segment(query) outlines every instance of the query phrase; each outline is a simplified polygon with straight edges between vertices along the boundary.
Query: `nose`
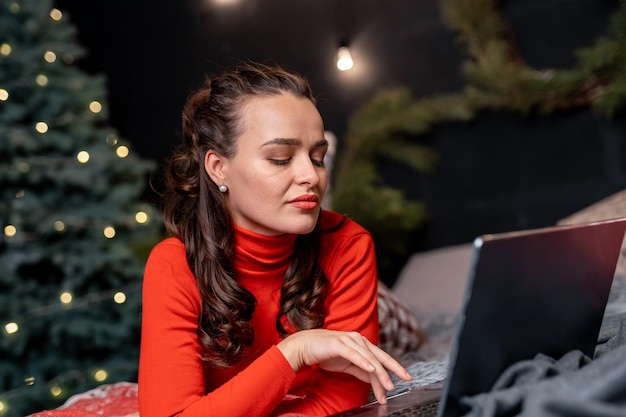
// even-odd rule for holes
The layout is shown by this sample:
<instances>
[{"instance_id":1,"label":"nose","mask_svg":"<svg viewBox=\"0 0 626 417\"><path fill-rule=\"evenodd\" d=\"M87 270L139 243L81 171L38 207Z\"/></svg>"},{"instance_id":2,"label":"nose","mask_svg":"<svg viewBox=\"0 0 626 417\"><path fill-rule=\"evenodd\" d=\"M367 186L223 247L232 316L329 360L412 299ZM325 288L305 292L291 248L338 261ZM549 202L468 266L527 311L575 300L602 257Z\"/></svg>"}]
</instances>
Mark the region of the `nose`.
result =
<instances>
[{"instance_id":1,"label":"nose","mask_svg":"<svg viewBox=\"0 0 626 417\"><path fill-rule=\"evenodd\" d=\"M298 184L307 184L312 187L317 185L320 180L320 173L317 171L324 168L316 167L308 156L305 158L301 158L298 163L296 167L296 174L295 179Z\"/></svg>"}]
</instances>

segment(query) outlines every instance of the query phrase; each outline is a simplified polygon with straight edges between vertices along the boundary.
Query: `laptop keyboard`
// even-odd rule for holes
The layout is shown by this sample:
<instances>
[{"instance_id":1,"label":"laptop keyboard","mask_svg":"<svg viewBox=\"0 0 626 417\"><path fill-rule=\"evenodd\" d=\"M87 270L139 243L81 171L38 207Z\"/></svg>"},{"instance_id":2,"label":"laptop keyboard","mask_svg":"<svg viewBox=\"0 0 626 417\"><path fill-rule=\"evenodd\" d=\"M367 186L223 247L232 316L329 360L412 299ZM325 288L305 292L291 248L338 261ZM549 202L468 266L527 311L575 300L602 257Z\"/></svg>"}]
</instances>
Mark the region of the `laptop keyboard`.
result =
<instances>
[{"instance_id":1,"label":"laptop keyboard","mask_svg":"<svg viewBox=\"0 0 626 417\"><path fill-rule=\"evenodd\" d=\"M417 362L406 368L412 379L411 381L405 381L401 380L396 376L392 374L392 381L395 385L395 389L388 393L388 397L394 396L406 391L422 387L441 382L445 379L448 366L448 361L432 361L430 362Z\"/></svg>"},{"instance_id":2,"label":"laptop keyboard","mask_svg":"<svg viewBox=\"0 0 626 417\"><path fill-rule=\"evenodd\" d=\"M435 400L427 403L419 404L397 411L391 413L387 417L431 417L436 416L439 402L439 400Z\"/></svg>"}]
</instances>

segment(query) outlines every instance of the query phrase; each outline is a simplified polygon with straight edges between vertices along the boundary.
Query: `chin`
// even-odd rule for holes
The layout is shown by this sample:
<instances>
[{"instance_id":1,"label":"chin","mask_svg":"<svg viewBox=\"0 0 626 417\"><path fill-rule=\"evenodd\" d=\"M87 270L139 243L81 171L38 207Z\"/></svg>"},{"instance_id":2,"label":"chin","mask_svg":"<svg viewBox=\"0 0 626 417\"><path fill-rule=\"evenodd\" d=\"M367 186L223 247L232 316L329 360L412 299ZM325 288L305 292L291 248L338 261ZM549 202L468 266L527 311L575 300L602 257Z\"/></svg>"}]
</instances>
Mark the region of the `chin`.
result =
<instances>
[{"instance_id":1,"label":"chin","mask_svg":"<svg viewBox=\"0 0 626 417\"><path fill-rule=\"evenodd\" d=\"M319 215L319 211L306 216L306 219L300 218L293 221L292 226L293 224L293 230L288 233L299 234L306 234L310 233L314 230L318 220Z\"/></svg>"}]
</instances>

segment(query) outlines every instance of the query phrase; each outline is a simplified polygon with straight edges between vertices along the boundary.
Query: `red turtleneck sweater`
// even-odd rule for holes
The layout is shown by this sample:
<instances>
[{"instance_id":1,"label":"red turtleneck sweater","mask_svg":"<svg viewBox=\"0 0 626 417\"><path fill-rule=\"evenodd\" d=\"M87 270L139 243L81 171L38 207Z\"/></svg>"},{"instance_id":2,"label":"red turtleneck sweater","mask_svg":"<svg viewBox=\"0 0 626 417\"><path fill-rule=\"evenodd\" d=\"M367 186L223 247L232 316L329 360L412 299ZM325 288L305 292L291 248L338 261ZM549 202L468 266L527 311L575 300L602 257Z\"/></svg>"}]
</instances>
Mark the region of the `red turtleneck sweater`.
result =
<instances>
[{"instance_id":1,"label":"red turtleneck sweater","mask_svg":"<svg viewBox=\"0 0 626 417\"><path fill-rule=\"evenodd\" d=\"M252 321L255 331L255 338L243 361L227 369L206 366L200 358L202 351L196 331L200 312L200 298L195 279L187 264L184 245L179 239L169 238L154 247L146 265L143 287L142 335L139 372L139 404L141 417L178 416L217 417L259 417L295 413L311 416L323 416L365 403L370 387L348 374L327 372L315 367L301 369L296 375L276 345L281 339L275 327L282 281L290 260L296 235L268 237L237 227L235 236L236 252L234 264L239 282L255 296L258 302ZM320 219L322 234L320 264L331 283L326 303L325 329L357 331L374 343L378 343L377 284L374 249L370 234L354 222L335 213L324 211Z\"/></svg>"}]
</instances>

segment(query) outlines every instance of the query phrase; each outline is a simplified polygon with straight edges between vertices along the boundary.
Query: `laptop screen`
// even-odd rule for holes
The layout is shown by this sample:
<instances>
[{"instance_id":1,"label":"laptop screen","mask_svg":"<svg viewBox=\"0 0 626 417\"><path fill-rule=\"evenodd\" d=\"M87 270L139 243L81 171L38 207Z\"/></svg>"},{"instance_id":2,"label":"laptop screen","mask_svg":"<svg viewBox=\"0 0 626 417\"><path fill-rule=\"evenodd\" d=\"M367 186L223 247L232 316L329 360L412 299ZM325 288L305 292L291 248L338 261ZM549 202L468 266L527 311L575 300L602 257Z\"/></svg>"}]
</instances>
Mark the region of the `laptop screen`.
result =
<instances>
[{"instance_id":1,"label":"laptop screen","mask_svg":"<svg viewBox=\"0 0 626 417\"><path fill-rule=\"evenodd\" d=\"M449 363L448 379L443 393L440 414L446 417L462 415L461 397L488 392L504 370L519 360L531 359L541 353L557 359L572 350L579 350L592 358L626 228L626 218L582 225L564 226L478 237L474 243L474 255Z\"/></svg>"}]
</instances>

